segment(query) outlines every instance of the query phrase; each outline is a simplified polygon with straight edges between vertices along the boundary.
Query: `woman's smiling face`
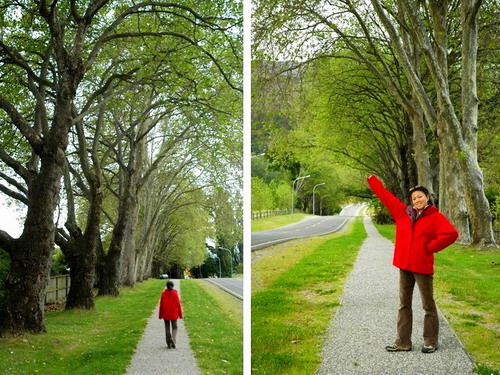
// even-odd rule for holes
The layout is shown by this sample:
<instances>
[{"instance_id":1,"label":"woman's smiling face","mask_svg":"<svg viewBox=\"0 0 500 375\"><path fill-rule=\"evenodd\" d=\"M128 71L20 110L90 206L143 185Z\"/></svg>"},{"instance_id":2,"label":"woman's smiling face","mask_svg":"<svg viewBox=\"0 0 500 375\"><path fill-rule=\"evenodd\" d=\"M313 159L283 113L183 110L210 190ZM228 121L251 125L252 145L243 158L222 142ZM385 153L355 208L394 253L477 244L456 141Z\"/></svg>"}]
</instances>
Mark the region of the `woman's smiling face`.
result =
<instances>
[{"instance_id":1,"label":"woman's smiling face","mask_svg":"<svg viewBox=\"0 0 500 375\"><path fill-rule=\"evenodd\" d=\"M413 206L418 210L422 210L427 206L429 199L429 197L425 195L425 193L421 191L417 190L412 193L411 196Z\"/></svg>"}]
</instances>

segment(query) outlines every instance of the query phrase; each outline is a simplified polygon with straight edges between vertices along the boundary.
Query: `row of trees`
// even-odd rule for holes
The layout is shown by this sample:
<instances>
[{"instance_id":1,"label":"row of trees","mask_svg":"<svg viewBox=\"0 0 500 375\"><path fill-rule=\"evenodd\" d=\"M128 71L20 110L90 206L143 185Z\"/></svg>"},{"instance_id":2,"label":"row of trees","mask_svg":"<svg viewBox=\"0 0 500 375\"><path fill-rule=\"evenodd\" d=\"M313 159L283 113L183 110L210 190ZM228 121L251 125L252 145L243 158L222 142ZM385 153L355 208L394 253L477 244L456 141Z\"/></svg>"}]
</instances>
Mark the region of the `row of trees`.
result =
<instances>
[{"instance_id":1,"label":"row of trees","mask_svg":"<svg viewBox=\"0 0 500 375\"><path fill-rule=\"evenodd\" d=\"M335 3L299 0L285 2L275 1L272 8L265 2L257 1L254 16L255 47L254 78L256 85L254 110L273 115L263 119L256 117L255 132L272 129L271 149L297 150L277 153L282 158L293 154L299 160L313 153L323 160L335 159L369 173L377 173L402 199L407 199L408 188L419 183L430 187L439 201L440 208L459 229L461 242L484 246L494 245L490 209L485 191L489 188L492 196L498 193L498 138L491 135L497 133L498 91L495 87L495 55L498 49L494 47L497 22L495 1L431 1L427 2L391 1L387 2L342 0ZM264 102L270 90L277 91L282 101L274 101L275 108ZM283 110L288 114L288 130L283 125L283 121L276 121L276 114L283 118ZM479 163L488 171L486 186ZM261 126L267 121L270 127Z\"/></svg>"},{"instance_id":2,"label":"row of trees","mask_svg":"<svg viewBox=\"0 0 500 375\"><path fill-rule=\"evenodd\" d=\"M285 165L279 166L279 155L276 149L270 149L269 154L274 156L264 156L252 159L251 201L252 205L252 211L275 210L291 210L292 198L295 209L310 213L330 215L339 212L342 204L357 194L360 189L349 182L349 178L354 173L345 168L335 167L333 163L326 163L318 157L309 154L298 157L300 168L296 173L293 168ZM308 179L300 179L294 182L295 178L309 174ZM286 143L286 137L280 138L280 142ZM292 196L292 184L294 189ZM343 180L340 175L345 176Z\"/></svg>"},{"instance_id":3,"label":"row of trees","mask_svg":"<svg viewBox=\"0 0 500 375\"><path fill-rule=\"evenodd\" d=\"M0 9L0 79L2 83L0 91L0 191L27 207L22 235L16 239L0 229L0 246L8 253L10 260L5 299L0 314L2 330L41 332L45 330L43 301L55 242L62 249L70 268L72 282L67 308L94 308L92 290L97 275L100 294L118 295L120 286L133 284L150 276L154 267L200 265L206 258L205 240L209 236L234 247L241 241L240 198L241 174L241 4L234 2L142 2L103 0L52 2L42 0L7 2Z\"/></svg>"}]
</instances>

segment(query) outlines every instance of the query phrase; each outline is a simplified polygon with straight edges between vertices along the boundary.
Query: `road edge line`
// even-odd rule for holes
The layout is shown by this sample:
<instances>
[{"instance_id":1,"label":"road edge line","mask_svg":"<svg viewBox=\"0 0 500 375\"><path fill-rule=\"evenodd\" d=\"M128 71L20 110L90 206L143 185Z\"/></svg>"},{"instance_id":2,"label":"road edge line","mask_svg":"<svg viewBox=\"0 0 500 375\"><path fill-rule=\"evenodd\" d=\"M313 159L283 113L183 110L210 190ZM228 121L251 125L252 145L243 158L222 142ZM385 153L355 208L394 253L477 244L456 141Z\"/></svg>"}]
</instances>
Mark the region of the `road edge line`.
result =
<instances>
[{"instance_id":1,"label":"road edge line","mask_svg":"<svg viewBox=\"0 0 500 375\"><path fill-rule=\"evenodd\" d=\"M220 288L226 292L243 301L243 297L227 288L215 282L210 279L202 279L204 280L211 283L211 284L215 285Z\"/></svg>"}]
</instances>

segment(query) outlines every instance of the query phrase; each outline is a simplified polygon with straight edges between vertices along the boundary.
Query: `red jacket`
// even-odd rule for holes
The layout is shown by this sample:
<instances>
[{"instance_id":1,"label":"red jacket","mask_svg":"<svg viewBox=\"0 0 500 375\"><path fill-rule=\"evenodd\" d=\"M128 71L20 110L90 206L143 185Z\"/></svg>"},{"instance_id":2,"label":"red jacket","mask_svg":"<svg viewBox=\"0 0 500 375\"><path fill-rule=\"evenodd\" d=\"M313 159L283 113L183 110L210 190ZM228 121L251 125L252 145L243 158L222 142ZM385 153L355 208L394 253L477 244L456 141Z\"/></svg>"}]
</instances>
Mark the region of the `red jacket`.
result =
<instances>
[{"instance_id":1,"label":"red jacket","mask_svg":"<svg viewBox=\"0 0 500 375\"><path fill-rule=\"evenodd\" d=\"M426 207L422 213L418 216L412 206L407 206L385 188L377 177L371 176L367 180L370 187L389 211L396 223L396 234L395 247L393 261L394 266L407 271L424 274L434 274L434 253L442 250L455 242L458 237L458 233L451 223L447 220L445 216L438 212L437 208L431 205Z\"/></svg>"},{"instance_id":2,"label":"red jacket","mask_svg":"<svg viewBox=\"0 0 500 375\"><path fill-rule=\"evenodd\" d=\"M183 319L183 314L180 300L177 291L173 289L171 290L165 289L161 295L159 310L159 319L170 320L176 320L180 318Z\"/></svg>"}]
</instances>

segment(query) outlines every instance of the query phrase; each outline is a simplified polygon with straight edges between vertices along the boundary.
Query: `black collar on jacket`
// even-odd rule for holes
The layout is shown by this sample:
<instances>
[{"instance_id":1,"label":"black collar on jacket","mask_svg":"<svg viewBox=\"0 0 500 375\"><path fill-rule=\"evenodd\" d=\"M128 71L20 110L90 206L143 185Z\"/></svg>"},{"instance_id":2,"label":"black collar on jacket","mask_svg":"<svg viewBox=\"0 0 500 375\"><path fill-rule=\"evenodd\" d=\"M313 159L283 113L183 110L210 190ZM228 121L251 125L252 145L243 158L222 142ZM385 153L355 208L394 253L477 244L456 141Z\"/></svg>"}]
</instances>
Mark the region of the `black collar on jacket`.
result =
<instances>
[{"instance_id":1,"label":"black collar on jacket","mask_svg":"<svg viewBox=\"0 0 500 375\"><path fill-rule=\"evenodd\" d=\"M412 225L413 226L418 218L431 214L437 211L436 207L432 205L427 205L419 215L417 211L413 206L409 205L406 209L407 214L409 215L411 219Z\"/></svg>"}]
</instances>

